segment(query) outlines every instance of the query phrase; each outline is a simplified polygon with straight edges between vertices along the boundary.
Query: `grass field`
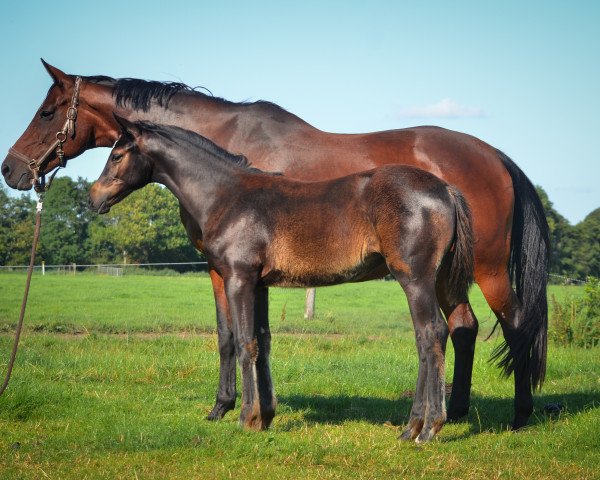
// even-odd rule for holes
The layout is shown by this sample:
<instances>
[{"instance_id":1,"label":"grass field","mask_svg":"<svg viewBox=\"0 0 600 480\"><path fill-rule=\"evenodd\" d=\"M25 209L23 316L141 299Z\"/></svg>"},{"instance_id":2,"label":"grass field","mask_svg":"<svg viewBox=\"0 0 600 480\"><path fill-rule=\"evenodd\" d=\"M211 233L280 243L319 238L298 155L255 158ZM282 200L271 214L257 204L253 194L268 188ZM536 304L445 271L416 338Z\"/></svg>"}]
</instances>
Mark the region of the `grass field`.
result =
<instances>
[{"instance_id":1,"label":"grass field","mask_svg":"<svg viewBox=\"0 0 600 480\"><path fill-rule=\"evenodd\" d=\"M488 478L600 478L600 356L598 351L550 346L547 379L543 392L535 397L535 411L530 428L515 434L506 430L512 414L512 380L503 380L487 360L499 338L482 341L495 322L476 288L471 297L482 327L476 353L471 414L460 423L446 425L435 442L421 446L397 441L398 432L410 409L417 368L413 334L406 303L399 287L394 282L375 282L317 290L318 319L308 322L302 318L304 293L300 290L272 289L270 301L273 336L272 369L279 402L277 415L269 432L244 432L237 426L238 408L216 424L204 420L214 401L218 364L212 294L207 277L99 276L80 274L73 276L34 276L24 335L11 385L0 401L0 479L195 478ZM6 364L24 281L24 274L1 274L0 283L0 343L1 363ZM567 407L559 417L545 416L543 405L556 402ZM576 287L549 287L557 297L582 294ZM453 355L449 346L447 364L451 382Z\"/></svg>"}]
</instances>

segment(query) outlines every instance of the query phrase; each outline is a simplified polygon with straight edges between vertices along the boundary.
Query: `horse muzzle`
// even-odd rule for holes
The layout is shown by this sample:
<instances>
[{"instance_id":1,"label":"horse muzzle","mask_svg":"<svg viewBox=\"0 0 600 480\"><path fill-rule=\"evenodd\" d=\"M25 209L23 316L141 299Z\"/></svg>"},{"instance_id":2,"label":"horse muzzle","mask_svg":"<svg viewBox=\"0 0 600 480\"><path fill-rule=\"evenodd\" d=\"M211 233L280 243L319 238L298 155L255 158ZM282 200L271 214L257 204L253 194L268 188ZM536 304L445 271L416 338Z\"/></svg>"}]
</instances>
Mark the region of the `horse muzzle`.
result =
<instances>
[{"instance_id":1,"label":"horse muzzle","mask_svg":"<svg viewBox=\"0 0 600 480\"><path fill-rule=\"evenodd\" d=\"M93 211L99 214L104 214L110 211L111 205L107 198L101 198L96 200L90 195L88 199L88 208Z\"/></svg>"},{"instance_id":2,"label":"horse muzzle","mask_svg":"<svg viewBox=\"0 0 600 480\"><path fill-rule=\"evenodd\" d=\"M2 164L1 171L8 186L14 189L23 190L31 190L33 177L31 170L21 161L16 157L9 153Z\"/></svg>"}]
</instances>

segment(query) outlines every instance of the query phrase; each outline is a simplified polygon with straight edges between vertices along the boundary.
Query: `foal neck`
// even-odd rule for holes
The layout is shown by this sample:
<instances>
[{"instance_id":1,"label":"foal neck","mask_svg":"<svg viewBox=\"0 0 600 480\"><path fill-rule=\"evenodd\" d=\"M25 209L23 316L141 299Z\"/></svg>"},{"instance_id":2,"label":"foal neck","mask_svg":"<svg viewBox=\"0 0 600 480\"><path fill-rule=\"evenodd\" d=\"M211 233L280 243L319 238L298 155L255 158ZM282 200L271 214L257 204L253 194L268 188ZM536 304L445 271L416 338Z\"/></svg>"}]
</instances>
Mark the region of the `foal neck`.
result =
<instances>
[{"instance_id":1,"label":"foal neck","mask_svg":"<svg viewBox=\"0 0 600 480\"><path fill-rule=\"evenodd\" d=\"M213 208L223 203L240 191L244 177L253 173L246 158L242 156L235 156L225 151L212 142L192 132L182 130L176 127L159 126L144 144L145 153L151 160L152 175L150 180L164 185L175 195L183 206L202 226L208 218Z\"/></svg>"}]
</instances>

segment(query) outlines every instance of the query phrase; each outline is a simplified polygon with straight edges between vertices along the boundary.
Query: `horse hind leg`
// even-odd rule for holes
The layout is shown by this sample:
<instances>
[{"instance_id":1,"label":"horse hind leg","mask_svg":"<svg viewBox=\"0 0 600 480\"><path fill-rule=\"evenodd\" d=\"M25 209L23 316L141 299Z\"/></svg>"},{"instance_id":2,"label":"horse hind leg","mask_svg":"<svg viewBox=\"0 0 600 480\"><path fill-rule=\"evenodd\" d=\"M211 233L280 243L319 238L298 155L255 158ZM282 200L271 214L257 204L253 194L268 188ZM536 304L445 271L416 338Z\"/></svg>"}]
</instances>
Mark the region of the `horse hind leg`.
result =
<instances>
[{"instance_id":1,"label":"horse hind leg","mask_svg":"<svg viewBox=\"0 0 600 480\"><path fill-rule=\"evenodd\" d=\"M444 262L436 283L437 297L446 318L455 354L454 361L454 370L452 388L447 415L449 421L455 421L467 415L469 411L476 337L478 333L478 322L466 295L459 303L449 300L447 281L448 262Z\"/></svg>"},{"instance_id":2,"label":"horse hind leg","mask_svg":"<svg viewBox=\"0 0 600 480\"><path fill-rule=\"evenodd\" d=\"M487 302L499 321L505 338L505 346L500 348L494 356L500 360L500 366L504 369L506 374L514 373L514 416L512 427L515 431L525 426L533 411L532 385L530 375L530 362L526 335L523 329L522 320L522 310L521 305L512 287L508 273L505 271L500 275L486 276L481 274L477 281Z\"/></svg>"}]
</instances>

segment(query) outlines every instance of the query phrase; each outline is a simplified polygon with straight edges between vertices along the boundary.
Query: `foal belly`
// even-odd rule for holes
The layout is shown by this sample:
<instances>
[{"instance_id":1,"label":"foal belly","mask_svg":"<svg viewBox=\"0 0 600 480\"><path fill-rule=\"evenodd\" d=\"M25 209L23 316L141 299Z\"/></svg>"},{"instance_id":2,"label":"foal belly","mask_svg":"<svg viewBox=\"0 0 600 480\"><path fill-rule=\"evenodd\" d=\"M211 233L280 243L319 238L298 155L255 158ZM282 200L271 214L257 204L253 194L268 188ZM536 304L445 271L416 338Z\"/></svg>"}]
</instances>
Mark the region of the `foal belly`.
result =
<instances>
[{"instance_id":1,"label":"foal belly","mask_svg":"<svg viewBox=\"0 0 600 480\"><path fill-rule=\"evenodd\" d=\"M384 276L388 271L383 257L375 252L362 258L358 258L353 263L348 259L328 257L321 255L309 262L304 258L288 258L286 262L281 262L271 268L267 268L263 275L262 281L267 286L292 287L314 287L335 285L343 283L366 281Z\"/></svg>"}]
</instances>

